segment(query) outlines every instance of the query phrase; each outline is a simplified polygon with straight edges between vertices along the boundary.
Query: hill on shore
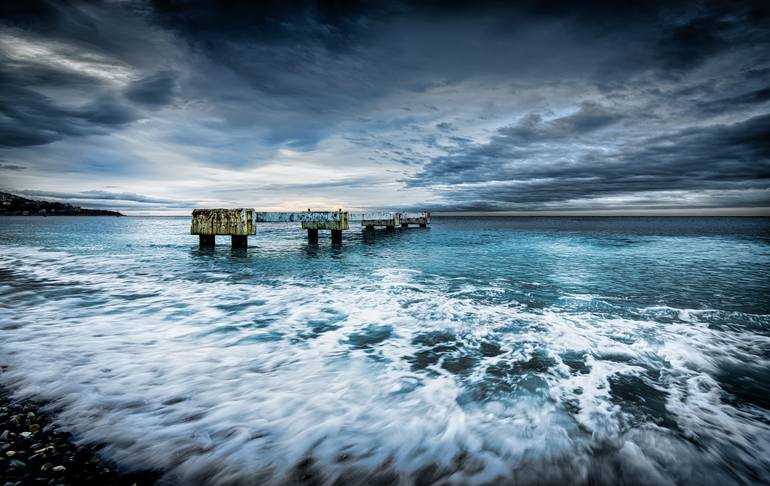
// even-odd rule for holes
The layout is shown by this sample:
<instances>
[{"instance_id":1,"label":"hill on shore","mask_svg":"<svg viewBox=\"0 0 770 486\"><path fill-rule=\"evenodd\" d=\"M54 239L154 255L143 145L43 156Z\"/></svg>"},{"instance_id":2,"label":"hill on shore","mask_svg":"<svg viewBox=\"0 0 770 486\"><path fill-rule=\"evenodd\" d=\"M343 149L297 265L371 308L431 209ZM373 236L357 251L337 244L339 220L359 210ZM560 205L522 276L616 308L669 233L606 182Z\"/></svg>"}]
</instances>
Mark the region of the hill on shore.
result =
<instances>
[{"instance_id":1,"label":"hill on shore","mask_svg":"<svg viewBox=\"0 0 770 486\"><path fill-rule=\"evenodd\" d=\"M64 203L45 201L27 199L10 193L0 192L0 215L39 215L44 216L55 215L98 216L124 216L120 212L107 210L95 209L88 209Z\"/></svg>"}]
</instances>

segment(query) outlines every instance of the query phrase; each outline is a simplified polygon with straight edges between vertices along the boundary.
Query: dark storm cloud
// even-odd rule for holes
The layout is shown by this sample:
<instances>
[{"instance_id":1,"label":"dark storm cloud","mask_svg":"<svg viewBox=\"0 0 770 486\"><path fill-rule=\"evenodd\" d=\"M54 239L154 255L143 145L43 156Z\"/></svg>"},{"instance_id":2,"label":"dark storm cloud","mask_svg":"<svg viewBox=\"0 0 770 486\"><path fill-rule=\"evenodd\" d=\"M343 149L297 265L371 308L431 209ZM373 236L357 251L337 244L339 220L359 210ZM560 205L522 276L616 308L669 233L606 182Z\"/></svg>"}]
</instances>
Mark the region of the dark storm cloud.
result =
<instances>
[{"instance_id":1,"label":"dark storm cloud","mask_svg":"<svg viewBox=\"0 0 770 486\"><path fill-rule=\"evenodd\" d=\"M0 5L0 16L6 24L28 28L51 28L55 26L57 20L60 16L60 9L53 3L33 0L26 2L2 2Z\"/></svg>"},{"instance_id":2,"label":"dark storm cloud","mask_svg":"<svg viewBox=\"0 0 770 486\"><path fill-rule=\"evenodd\" d=\"M112 4L87 3L31 2L4 2L0 10L0 131L0 146L13 147L44 145L69 137L110 134L141 118L141 113L135 108L145 106L156 107L171 100L175 83L170 72L162 71L134 81L122 94L115 82L135 75L130 71L141 71L141 58L153 58L153 52L141 54L142 47L133 41L150 36L147 32L135 31L131 28L142 24L134 20L125 20L132 12L129 7Z\"/></svg>"},{"instance_id":3,"label":"dark storm cloud","mask_svg":"<svg viewBox=\"0 0 770 486\"><path fill-rule=\"evenodd\" d=\"M550 157L555 143L562 144L577 144L585 137L619 122L622 117L597 104L585 103L576 112L550 120L544 120L540 113L530 113L515 124L499 128L487 143L475 144L463 140L451 155L438 157L430 161L417 176L407 182L411 185L437 185L500 181L515 179L548 177L565 170L579 170L568 160L554 165L545 160L536 161L539 156ZM583 169L590 169L589 163Z\"/></svg>"},{"instance_id":4,"label":"dark storm cloud","mask_svg":"<svg viewBox=\"0 0 770 486\"><path fill-rule=\"evenodd\" d=\"M583 76L585 67L571 59L573 53L558 44L581 46L577 58L599 52L598 60L589 61L588 70L601 60L608 63L615 54L605 51L606 44L615 42L608 32L597 36L598 26L613 34L628 28L629 18L637 25L661 15L656 8L639 8L636 17L622 15L624 10L611 3L596 8L600 23L580 9L560 10L538 2L514 8L498 1L473 5L450 4L430 5L397 2L347 3L310 3L298 8L281 2L255 5L235 10L230 5L166 1L154 2L153 21L185 39L199 56L192 60L195 71L205 71L207 76L194 78L189 88L215 100L227 123L237 127L253 124L255 109L267 133L263 135L265 144L284 144L300 150L309 150L357 112L375 109L378 101L396 93L422 93L476 78L502 80L509 76L547 77L551 80ZM655 39L654 32L643 34ZM417 107L402 107L410 112Z\"/></svg>"},{"instance_id":5,"label":"dark storm cloud","mask_svg":"<svg viewBox=\"0 0 770 486\"><path fill-rule=\"evenodd\" d=\"M153 20L193 40L202 41L216 37L229 39L244 38L271 40L286 38L303 41L325 39L330 47L334 38L340 41L364 13L385 13L388 9L385 2L372 2L368 4L352 1L314 2L283 2L279 1L257 2L242 1L216 2L181 0L151 0Z\"/></svg>"},{"instance_id":6,"label":"dark storm cloud","mask_svg":"<svg viewBox=\"0 0 770 486\"><path fill-rule=\"evenodd\" d=\"M0 163L0 170L15 171L25 170L27 167L19 165L11 164Z\"/></svg>"},{"instance_id":7,"label":"dark storm cloud","mask_svg":"<svg viewBox=\"0 0 770 486\"><path fill-rule=\"evenodd\" d=\"M130 100L138 104L154 108L163 106L169 104L173 99L177 85L175 73L168 71L164 71L146 77L131 84L125 92L125 96Z\"/></svg>"},{"instance_id":8,"label":"dark storm cloud","mask_svg":"<svg viewBox=\"0 0 770 486\"><path fill-rule=\"evenodd\" d=\"M115 193L107 191L99 191L97 190L72 193L48 191L27 190L19 192L25 195L39 197L47 197L61 199L73 199L88 200L92 199L101 200L120 200L144 203L179 204L182 202L163 198L151 197L133 193Z\"/></svg>"},{"instance_id":9,"label":"dark storm cloud","mask_svg":"<svg viewBox=\"0 0 770 486\"><path fill-rule=\"evenodd\" d=\"M540 114L532 113L524 117L518 124L498 129L499 138L494 141L513 146L522 146L544 142L563 140L568 139L572 140L618 122L623 117L595 103L583 103L579 110L569 115L545 122Z\"/></svg>"},{"instance_id":10,"label":"dark storm cloud","mask_svg":"<svg viewBox=\"0 0 770 486\"><path fill-rule=\"evenodd\" d=\"M770 18L767 2L593 2L590 6L556 2L200 2L188 0L151 0L135 2L1 2L0 7L0 146L34 169L34 151L91 136L124 133L152 122L134 141L136 150L188 151L200 157L195 163L178 162L180 177L190 165L229 169L253 168L283 149L301 152L311 161L323 143L339 139L356 148L373 174L383 172L382 164L404 168L403 185L408 189L425 189L445 198L445 207L497 209L565 204L575 200L628 197L640 202L656 191L710 191L710 204L741 201L754 206L768 188L767 123L770 63ZM124 153L120 160L102 160L102 154L123 153L116 138L106 138L95 152L76 157L82 173L104 166L124 175L132 154ZM369 180L357 174L338 177L344 181Z\"/></svg>"},{"instance_id":11,"label":"dark storm cloud","mask_svg":"<svg viewBox=\"0 0 770 486\"><path fill-rule=\"evenodd\" d=\"M770 86L734 96L704 102L697 108L704 112L711 113L719 113L732 110L738 110L743 109L748 106L764 104L770 100Z\"/></svg>"},{"instance_id":12,"label":"dark storm cloud","mask_svg":"<svg viewBox=\"0 0 770 486\"><path fill-rule=\"evenodd\" d=\"M0 133L0 146L11 147L48 144L67 136L80 136L92 134L105 134L136 119L136 115L130 107L109 96L97 98L81 106L73 108L61 106L47 96L25 88L5 86L0 93Z\"/></svg>"},{"instance_id":13,"label":"dark storm cloud","mask_svg":"<svg viewBox=\"0 0 770 486\"><path fill-rule=\"evenodd\" d=\"M364 8L356 2L236 2L232 3L169 1L153 1L148 17L152 23L173 33L190 46L192 54L186 67L193 72L186 87L188 97L205 98L217 107L217 112L227 126L239 129L254 126L260 130L259 141L268 146L284 146L298 150L312 150L319 141L333 133L332 129L351 113L388 90L373 78L380 75L370 56L359 57L358 49L367 39L367 24L375 19L363 15L381 11L373 6Z\"/></svg>"},{"instance_id":14,"label":"dark storm cloud","mask_svg":"<svg viewBox=\"0 0 770 486\"><path fill-rule=\"evenodd\" d=\"M698 65L708 58L730 45L725 37L732 24L728 21L719 18L709 17L700 17L688 21L682 25L676 26L661 36L656 45L656 56L664 69L681 70L692 68Z\"/></svg>"},{"instance_id":15,"label":"dark storm cloud","mask_svg":"<svg viewBox=\"0 0 770 486\"><path fill-rule=\"evenodd\" d=\"M51 87L61 87L84 90L98 89L102 84L90 76L74 72L64 72L60 69L36 62L22 61L10 59L6 56L0 55L0 84L6 88L23 87L36 87L40 88Z\"/></svg>"},{"instance_id":16,"label":"dark storm cloud","mask_svg":"<svg viewBox=\"0 0 770 486\"><path fill-rule=\"evenodd\" d=\"M503 129L487 144L468 146L461 152L433 160L410 184L443 185L447 195L465 209L499 209L505 203L519 207L621 195L683 190L695 191L756 189L765 192L770 184L770 115L761 115L739 123L686 129L672 134L654 137L622 145L610 152L588 152L573 161L566 152L561 157L550 155L542 157L538 149L528 149L524 145L542 140L535 135L521 137L520 125ZM770 204L770 193L766 192L763 198L751 201L751 205ZM518 158L527 158L527 163L510 163ZM476 183L471 189L462 185Z\"/></svg>"}]
</instances>

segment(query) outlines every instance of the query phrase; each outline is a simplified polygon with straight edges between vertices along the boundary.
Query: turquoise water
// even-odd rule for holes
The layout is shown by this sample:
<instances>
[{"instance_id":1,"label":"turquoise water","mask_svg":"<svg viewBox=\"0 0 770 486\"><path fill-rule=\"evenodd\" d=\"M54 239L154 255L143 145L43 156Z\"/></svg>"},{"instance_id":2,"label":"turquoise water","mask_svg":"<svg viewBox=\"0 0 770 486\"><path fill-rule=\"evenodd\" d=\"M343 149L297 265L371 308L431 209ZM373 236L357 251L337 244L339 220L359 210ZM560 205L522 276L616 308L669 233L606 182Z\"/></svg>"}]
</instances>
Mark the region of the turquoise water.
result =
<instances>
[{"instance_id":1,"label":"turquoise water","mask_svg":"<svg viewBox=\"0 0 770 486\"><path fill-rule=\"evenodd\" d=\"M247 251L230 249L225 237L214 250L199 249L186 218L44 218L0 217L0 381L20 396L46 401L64 427L128 469L156 469L171 483L235 484L305 482L325 484L415 483L468 484L592 483L705 484L770 482L770 220L758 218L436 218L429 230L365 233L348 230L343 246L332 246L326 233L316 247L306 244L304 232L293 225L261 224Z\"/></svg>"}]
</instances>

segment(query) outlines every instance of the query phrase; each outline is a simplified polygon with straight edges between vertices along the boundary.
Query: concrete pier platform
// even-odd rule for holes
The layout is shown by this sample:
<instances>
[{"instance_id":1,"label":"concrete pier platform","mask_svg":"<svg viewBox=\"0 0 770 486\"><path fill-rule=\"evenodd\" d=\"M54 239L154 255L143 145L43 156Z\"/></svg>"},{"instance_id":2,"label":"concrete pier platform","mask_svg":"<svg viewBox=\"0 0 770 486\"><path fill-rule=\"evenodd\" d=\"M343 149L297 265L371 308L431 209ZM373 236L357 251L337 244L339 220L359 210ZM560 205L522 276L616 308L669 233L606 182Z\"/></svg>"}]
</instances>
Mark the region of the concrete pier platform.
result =
<instances>
[{"instance_id":1,"label":"concrete pier platform","mask_svg":"<svg viewBox=\"0 0 770 486\"><path fill-rule=\"evenodd\" d=\"M400 214L400 221L402 227L406 228L410 225L418 225L422 228L426 228L430 223L430 212L404 212Z\"/></svg>"},{"instance_id":2,"label":"concrete pier platform","mask_svg":"<svg viewBox=\"0 0 770 486\"><path fill-rule=\"evenodd\" d=\"M327 230L331 231L332 244L342 244L342 230L349 230L349 213L346 211L301 211L299 212L256 212L256 222L272 223L289 222L300 222L302 229L307 230L309 244L318 244L318 230Z\"/></svg>"},{"instance_id":3,"label":"concrete pier platform","mask_svg":"<svg viewBox=\"0 0 770 486\"><path fill-rule=\"evenodd\" d=\"M192 212L191 234L199 236L199 245L204 246L214 246L216 235L231 235L231 243L233 248L244 248L248 246L247 236L256 234L256 227L255 210L248 208L227 209L221 208L214 209L197 209Z\"/></svg>"},{"instance_id":4,"label":"concrete pier platform","mask_svg":"<svg viewBox=\"0 0 770 486\"><path fill-rule=\"evenodd\" d=\"M301 227L308 231L308 242L313 244L318 242L318 230L327 230L331 231L332 244L342 244L342 230L349 230L349 213L345 211L329 212L309 212L300 213L282 213L280 214L290 215L290 221L301 221Z\"/></svg>"},{"instance_id":5,"label":"concrete pier platform","mask_svg":"<svg viewBox=\"0 0 770 486\"><path fill-rule=\"evenodd\" d=\"M372 230L376 227L384 227L388 230L393 230L400 225L400 213L396 212L371 212L367 213L356 214L356 219L360 219L361 223L361 226L368 230Z\"/></svg>"},{"instance_id":6,"label":"concrete pier platform","mask_svg":"<svg viewBox=\"0 0 770 486\"><path fill-rule=\"evenodd\" d=\"M341 225L346 225L349 219L349 213L346 211L300 211L296 212L255 212L255 222L274 223L284 222L321 223L325 222L330 223L338 223ZM317 228L320 229L330 229L328 228ZM339 228L343 230L349 228Z\"/></svg>"}]
</instances>

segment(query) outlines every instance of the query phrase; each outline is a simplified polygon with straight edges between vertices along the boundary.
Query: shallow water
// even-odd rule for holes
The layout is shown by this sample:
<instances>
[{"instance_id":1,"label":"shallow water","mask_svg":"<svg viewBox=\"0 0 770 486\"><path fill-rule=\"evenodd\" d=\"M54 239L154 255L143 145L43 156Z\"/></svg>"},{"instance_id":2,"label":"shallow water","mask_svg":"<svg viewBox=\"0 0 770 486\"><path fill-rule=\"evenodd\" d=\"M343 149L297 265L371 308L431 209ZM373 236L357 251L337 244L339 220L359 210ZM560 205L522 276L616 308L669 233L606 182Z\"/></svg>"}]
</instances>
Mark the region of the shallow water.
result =
<instances>
[{"instance_id":1,"label":"shallow water","mask_svg":"<svg viewBox=\"0 0 770 486\"><path fill-rule=\"evenodd\" d=\"M545 218L435 219L431 228L365 236L359 231L346 232L343 247L331 247L327 234L317 246L307 246L304 233L293 225L260 225L248 251L230 249L224 237L214 250L200 250L185 218L4 218L0 221L0 381L21 396L47 401L62 425L127 469L157 469L172 483L240 484L302 482L329 484L414 483L473 484L498 483L582 483L709 484L770 482L770 220L753 218Z\"/></svg>"}]
</instances>

